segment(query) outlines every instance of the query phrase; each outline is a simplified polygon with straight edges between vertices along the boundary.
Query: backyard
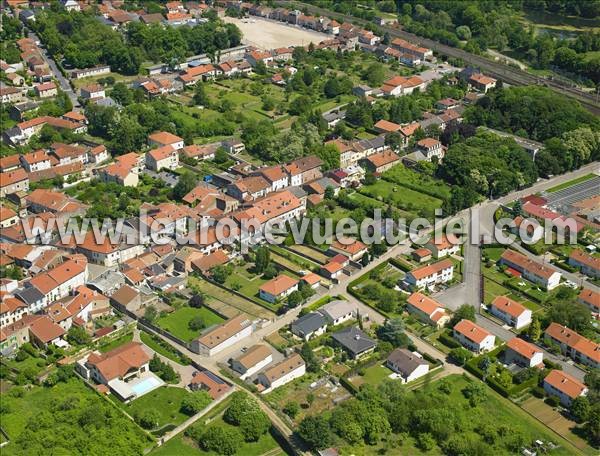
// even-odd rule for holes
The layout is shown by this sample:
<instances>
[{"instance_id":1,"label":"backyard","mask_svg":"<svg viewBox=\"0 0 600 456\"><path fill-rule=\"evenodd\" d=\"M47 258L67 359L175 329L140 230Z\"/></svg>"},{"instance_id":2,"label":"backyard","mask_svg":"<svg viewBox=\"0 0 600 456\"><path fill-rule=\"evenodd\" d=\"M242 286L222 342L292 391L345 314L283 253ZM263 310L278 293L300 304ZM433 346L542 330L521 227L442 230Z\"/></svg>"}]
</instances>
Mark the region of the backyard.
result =
<instances>
[{"instance_id":1,"label":"backyard","mask_svg":"<svg viewBox=\"0 0 600 456\"><path fill-rule=\"evenodd\" d=\"M427 194L417 191L384 180L380 180L372 184L361 187L360 192L377 200L388 202L399 208L414 214L414 216L425 216L423 217L433 216L435 208L441 208L443 203L441 199L427 195Z\"/></svg>"},{"instance_id":2,"label":"backyard","mask_svg":"<svg viewBox=\"0 0 600 456\"><path fill-rule=\"evenodd\" d=\"M216 325L224 321L220 316L206 307L196 308L186 306L178 309L170 313L160 317L156 322L158 326L168 331L175 336L187 342L197 338L203 329ZM203 328L197 329L191 329L189 325L191 321L197 317L201 318L204 324Z\"/></svg>"}]
</instances>

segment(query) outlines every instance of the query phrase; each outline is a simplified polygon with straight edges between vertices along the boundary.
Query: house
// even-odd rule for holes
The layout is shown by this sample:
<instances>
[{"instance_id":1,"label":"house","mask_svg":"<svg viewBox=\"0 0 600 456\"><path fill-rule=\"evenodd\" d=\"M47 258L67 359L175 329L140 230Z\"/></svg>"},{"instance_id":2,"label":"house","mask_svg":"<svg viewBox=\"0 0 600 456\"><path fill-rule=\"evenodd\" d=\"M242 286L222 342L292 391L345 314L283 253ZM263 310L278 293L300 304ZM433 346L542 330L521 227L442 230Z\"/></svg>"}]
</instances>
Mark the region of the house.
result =
<instances>
[{"instance_id":1,"label":"house","mask_svg":"<svg viewBox=\"0 0 600 456\"><path fill-rule=\"evenodd\" d=\"M232 389L226 382L210 371L206 370L207 371L196 371L192 374L192 378L188 386L193 391L206 391L214 401L219 398Z\"/></svg>"},{"instance_id":2,"label":"house","mask_svg":"<svg viewBox=\"0 0 600 456\"><path fill-rule=\"evenodd\" d=\"M59 325L55 323L47 316L32 315L31 317L37 317L30 320L29 325L30 341L40 348L46 348L52 344L57 344L61 338L65 334L65 330Z\"/></svg>"},{"instance_id":3,"label":"house","mask_svg":"<svg viewBox=\"0 0 600 456\"><path fill-rule=\"evenodd\" d=\"M291 332L295 335L307 341L313 336L317 337L325 333L327 326L327 321L321 313L317 312L310 312L296 319L291 325Z\"/></svg>"},{"instance_id":4,"label":"house","mask_svg":"<svg viewBox=\"0 0 600 456\"><path fill-rule=\"evenodd\" d=\"M496 83L497 83L496 79L486 76L480 73L472 74L468 80L469 85L475 89L481 92L485 93L492 88L496 87Z\"/></svg>"},{"instance_id":5,"label":"house","mask_svg":"<svg viewBox=\"0 0 600 456\"><path fill-rule=\"evenodd\" d=\"M19 220L17 213L10 208L6 206L0 206L0 228L7 228L16 224Z\"/></svg>"},{"instance_id":6,"label":"house","mask_svg":"<svg viewBox=\"0 0 600 456\"><path fill-rule=\"evenodd\" d=\"M34 86L35 95L41 98L47 98L56 96L58 93L57 85L53 82L47 82Z\"/></svg>"},{"instance_id":7,"label":"house","mask_svg":"<svg viewBox=\"0 0 600 456\"><path fill-rule=\"evenodd\" d=\"M592 313L596 314L600 314L600 293L597 292L590 289L584 288L578 296L578 302L588 307Z\"/></svg>"},{"instance_id":8,"label":"house","mask_svg":"<svg viewBox=\"0 0 600 456\"><path fill-rule=\"evenodd\" d=\"M445 111L451 109L453 109L461 105L459 101L449 97L447 98L441 99L436 102L435 107L440 111Z\"/></svg>"},{"instance_id":9,"label":"house","mask_svg":"<svg viewBox=\"0 0 600 456\"><path fill-rule=\"evenodd\" d=\"M332 326L335 326L356 318L356 309L353 304L345 300L335 300L326 304L317 310L319 311Z\"/></svg>"},{"instance_id":10,"label":"house","mask_svg":"<svg viewBox=\"0 0 600 456\"><path fill-rule=\"evenodd\" d=\"M25 95L23 92L23 90L15 87L0 87L0 102L5 103L17 103L25 101Z\"/></svg>"},{"instance_id":11,"label":"house","mask_svg":"<svg viewBox=\"0 0 600 456\"><path fill-rule=\"evenodd\" d=\"M491 350L494 348L495 340L495 336L491 334L487 331L469 320L463 319L453 327L453 337L462 345L468 349L477 353L486 352Z\"/></svg>"},{"instance_id":12,"label":"house","mask_svg":"<svg viewBox=\"0 0 600 456\"><path fill-rule=\"evenodd\" d=\"M128 285L124 284L111 294L110 298L111 304L116 305L116 308L126 309L132 312L140 309L142 302L140 292Z\"/></svg>"},{"instance_id":13,"label":"house","mask_svg":"<svg viewBox=\"0 0 600 456\"><path fill-rule=\"evenodd\" d=\"M416 144L416 148L425 156L427 161L432 161L432 157L437 157L438 161L440 161L443 159L445 152L443 147L440 141L436 139L430 138L426 138L419 140Z\"/></svg>"},{"instance_id":14,"label":"house","mask_svg":"<svg viewBox=\"0 0 600 456\"><path fill-rule=\"evenodd\" d=\"M410 314L414 314L422 321L428 324L439 328L444 326L450 321L450 317L447 315L445 310L437 301L430 297L419 292L415 292L407 298L407 310Z\"/></svg>"},{"instance_id":15,"label":"house","mask_svg":"<svg viewBox=\"0 0 600 456\"><path fill-rule=\"evenodd\" d=\"M385 133L385 134L399 131L401 127L401 125L395 123L387 120L382 119L380 120L374 124L374 129L380 133Z\"/></svg>"},{"instance_id":16,"label":"house","mask_svg":"<svg viewBox=\"0 0 600 456\"><path fill-rule=\"evenodd\" d=\"M190 350L204 356L212 356L220 352L226 348L247 337L253 332L253 323L244 315L239 315L203 333L196 339L191 342L190 346Z\"/></svg>"},{"instance_id":17,"label":"house","mask_svg":"<svg viewBox=\"0 0 600 456\"><path fill-rule=\"evenodd\" d=\"M58 165L65 165L77 162L83 164L87 163L88 153L88 149L85 147L77 145L60 143L53 143L50 148L50 154L58 160Z\"/></svg>"},{"instance_id":18,"label":"house","mask_svg":"<svg viewBox=\"0 0 600 456\"><path fill-rule=\"evenodd\" d=\"M332 339L351 356L351 358L356 359L364 356L374 351L377 345L376 341L372 339L360 329L356 327L348 327L350 328L345 328L333 334Z\"/></svg>"},{"instance_id":19,"label":"house","mask_svg":"<svg viewBox=\"0 0 600 456\"><path fill-rule=\"evenodd\" d=\"M380 174L390 169L395 165L399 163L400 157L390 149L368 156L361 161L365 168L369 171Z\"/></svg>"},{"instance_id":20,"label":"house","mask_svg":"<svg viewBox=\"0 0 600 456\"><path fill-rule=\"evenodd\" d=\"M407 273L405 281L409 287L418 289L429 288L441 283L447 283L453 279L454 264L450 259L446 259L429 265L422 266Z\"/></svg>"},{"instance_id":21,"label":"house","mask_svg":"<svg viewBox=\"0 0 600 456\"><path fill-rule=\"evenodd\" d=\"M395 38L391 43L392 47L404 53L415 56L422 60L433 59L433 51L430 49L418 46L400 38Z\"/></svg>"},{"instance_id":22,"label":"house","mask_svg":"<svg viewBox=\"0 0 600 456\"><path fill-rule=\"evenodd\" d=\"M306 366L304 361L300 355L295 353L290 356L277 363L259 374L257 379L260 385L265 388L261 393L265 394L304 375L306 371Z\"/></svg>"},{"instance_id":23,"label":"house","mask_svg":"<svg viewBox=\"0 0 600 456\"><path fill-rule=\"evenodd\" d=\"M105 98L106 96L104 87L99 84L89 84L81 87L80 92L81 97L85 100L93 100Z\"/></svg>"},{"instance_id":24,"label":"house","mask_svg":"<svg viewBox=\"0 0 600 456\"><path fill-rule=\"evenodd\" d=\"M335 240L330 246L328 250L336 254L340 254L344 255L348 258L353 261L360 261L364 254L368 252L368 246L358 240L350 238L342 238Z\"/></svg>"},{"instance_id":25,"label":"house","mask_svg":"<svg viewBox=\"0 0 600 456\"><path fill-rule=\"evenodd\" d=\"M568 264L572 266L580 269L582 273L590 277L595 278L600 278L600 258L592 256L579 249L574 249L569 256Z\"/></svg>"},{"instance_id":26,"label":"house","mask_svg":"<svg viewBox=\"0 0 600 456\"><path fill-rule=\"evenodd\" d=\"M87 161L89 163L95 164L99 164L109 159L110 155L106 147L102 144L90 148L87 153L88 154Z\"/></svg>"},{"instance_id":27,"label":"house","mask_svg":"<svg viewBox=\"0 0 600 456\"><path fill-rule=\"evenodd\" d=\"M237 139L233 138L229 138L231 139L224 140L222 143L222 147L224 147L227 152L231 154L237 154L243 152L245 149L245 144L241 141Z\"/></svg>"},{"instance_id":28,"label":"house","mask_svg":"<svg viewBox=\"0 0 600 456\"><path fill-rule=\"evenodd\" d=\"M279 165L274 166L261 168L257 170L254 174L259 175L265 179L269 183L271 187L271 191L278 191L290 185L289 176L284 167Z\"/></svg>"},{"instance_id":29,"label":"house","mask_svg":"<svg viewBox=\"0 0 600 456\"><path fill-rule=\"evenodd\" d=\"M146 167L149 169L157 172L163 169L176 170L179 166L179 155L177 150L173 149L171 145L168 145L153 149L146 153L145 158Z\"/></svg>"},{"instance_id":30,"label":"house","mask_svg":"<svg viewBox=\"0 0 600 456\"><path fill-rule=\"evenodd\" d=\"M428 261L432 259L432 254L431 250L428 249L423 247L415 250L411 253L412 258L419 263L423 263Z\"/></svg>"},{"instance_id":31,"label":"house","mask_svg":"<svg viewBox=\"0 0 600 456\"><path fill-rule=\"evenodd\" d=\"M397 348L389 354L386 360L386 366L397 374L398 374L402 383L408 383L417 379L425 375L429 372L429 364L418 353L402 348Z\"/></svg>"},{"instance_id":32,"label":"house","mask_svg":"<svg viewBox=\"0 0 600 456\"><path fill-rule=\"evenodd\" d=\"M13 171L17 169L22 167L20 160L21 154L14 154L0 158L0 172L4 172Z\"/></svg>"},{"instance_id":33,"label":"house","mask_svg":"<svg viewBox=\"0 0 600 456\"><path fill-rule=\"evenodd\" d=\"M105 182L114 182L124 186L137 186L139 179L140 164L144 159L144 155L139 155L134 152L132 152L116 157L115 162L99 170L99 177Z\"/></svg>"},{"instance_id":34,"label":"house","mask_svg":"<svg viewBox=\"0 0 600 456\"><path fill-rule=\"evenodd\" d=\"M505 296L497 296L492 302L489 309L492 314L511 326L518 330L530 324L532 317L532 311L526 308L520 303Z\"/></svg>"},{"instance_id":35,"label":"house","mask_svg":"<svg viewBox=\"0 0 600 456\"><path fill-rule=\"evenodd\" d=\"M97 242L92 231L87 231L84 241L76 246L76 250L87 258L92 263L102 265L109 268L125 262L130 259L142 254L145 247L143 245L136 243L129 244L124 242L122 243L112 243L109 236L106 235L102 243Z\"/></svg>"},{"instance_id":36,"label":"house","mask_svg":"<svg viewBox=\"0 0 600 456\"><path fill-rule=\"evenodd\" d=\"M332 280L336 280L342 274L344 269L344 265L335 261L331 261L321 267L319 272L323 276Z\"/></svg>"},{"instance_id":37,"label":"house","mask_svg":"<svg viewBox=\"0 0 600 456\"><path fill-rule=\"evenodd\" d=\"M545 331L544 336L545 343L554 343L560 347L561 352L569 356L575 361L581 364L594 368L600 367L600 345L584 337L567 327L554 322L552 322Z\"/></svg>"},{"instance_id":38,"label":"house","mask_svg":"<svg viewBox=\"0 0 600 456\"><path fill-rule=\"evenodd\" d=\"M25 315L27 315L28 311L28 306L21 300L11 296L4 296L0 302L0 328L10 325L21 319Z\"/></svg>"},{"instance_id":39,"label":"house","mask_svg":"<svg viewBox=\"0 0 600 456\"><path fill-rule=\"evenodd\" d=\"M164 384L160 379L150 372L149 365L150 357L139 342L129 342L105 353L95 351L79 360L75 366L76 371L86 380L90 380L102 385L109 387L112 392L125 401L134 399ZM136 386L146 383L142 387L136 388Z\"/></svg>"},{"instance_id":40,"label":"house","mask_svg":"<svg viewBox=\"0 0 600 456\"><path fill-rule=\"evenodd\" d=\"M148 139L149 145L152 147L156 147L171 146L172 149L175 150L183 149L184 145L184 139L168 132L162 131L151 134Z\"/></svg>"},{"instance_id":41,"label":"house","mask_svg":"<svg viewBox=\"0 0 600 456\"><path fill-rule=\"evenodd\" d=\"M286 297L290 294L298 289L299 281L285 274L280 274L280 275L263 284L259 289L259 297L271 303L275 302Z\"/></svg>"},{"instance_id":42,"label":"house","mask_svg":"<svg viewBox=\"0 0 600 456\"><path fill-rule=\"evenodd\" d=\"M518 337L514 337L506 343L506 348L504 352L504 361L506 364L510 364L514 363L523 367L529 368L532 367L543 367L543 351L533 344L529 343Z\"/></svg>"},{"instance_id":43,"label":"house","mask_svg":"<svg viewBox=\"0 0 600 456\"><path fill-rule=\"evenodd\" d=\"M240 374L240 379L244 380L262 369L273 361L272 352L268 346L262 344L258 344L249 348L245 353L234 359L230 360L231 369Z\"/></svg>"},{"instance_id":44,"label":"house","mask_svg":"<svg viewBox=\"0 0 600 456\"><path fill-rule=\"evenodd\" d=\"M181 150L182 155L188 158L200 160L211 160L215 158L215 154L217 150L220 146L220 143L214 143L210 144L200 145L197 144L186 146Z\"/></svg>"},{"instance_id":45,"label":"house","mask_svg":"<svg viewBox=\"0 0 600 456\"><path fill-rule=\"evenodd\" d=\"M574 399L581 396L585 396L588 392L588 388L581 382L572 376L560 370L554 369L544 378L543 387L547 394L551 396L557 396L563 406L570 407Z\"/></svg>"},{"instance_id":46,"label":"house","mask_svg":"<svg viewBox=\"0 0 600 456\"><path fill-rule=\"evenodd\" d=\"M0 173L0 198L3 198L7 195L19 192L29 192L29 177L24 169L20 168L15 170L2 173Z\"/></svg>"},{"instance_id":47,"label":"house","mask_svg":"<svg viewBox=\"0 0 600 456\"><path fill-rule=\"evenodd\" d=\"M227 186L227 194L240 201L251 201L265 196L269 192L271 191L271 186L268 181L261 176L250 176L238 180Z\"/></svg>"},{"instance_id":48,"label":"house","mask_svg":"<svg viewBox=\"0 0 600 456\"><path fill-rule=\"evenodd\" d=\"M29 211L36 213L44 213L49 212L54 214L69 215L75 216L84 214L89 207L81 203L76 199L68 196L60 192L40 188L35 190L25 197Z\"/></svg>"},{"instance_id":49,"label":"house","mask_svg":"<svg viewBox=\"0 0 600 456\"><path fill-rule=\"evenodd\" d=\"M417 76L412 76L407 78L402 76L396 76L384 82L381 88L382 91L385 96L393 96L395 97L403 95L410 94L416 90L425 88L425 81Z\"/></svg>"},{"instance_id":50,"label":"house","mask_svg":"<svg viewBox=\"0 0 600 456\"><path fill-rule=\"evenodd\" d=\"M5 356L15 353L23 344L30 342L29 323L31 320L41 317L37 315L32 315L30 316L26 316L7 326L0 329L0 353Z\"/></svg>"},{"instance_id":51,"label":"house","mask_svg":"<svg viewBox=\"0 0 600 456\"><path fill-rule=\"evenodd\" d=\"M298 186L317 179L321 178L322 174L320 169L324 162L318 157L314 155L303 157L293 161L284 166L290 180L289 185L294 186Z\"/></svg>"},{"instance_id":52,"label":"house","mask_svg":"<svg viewBox=\"0 0 600 456\"><path fill-rule=\"evenodd\" d=\"M44 273L37 275L29 280L25 285L27 287L32 287L37 289L44 295L45 299L44 306L58 299L64 298L76 289L84 284L87 278L87 261L83 257L66 261ZM32 313L41 309L30 309Z\"/></svg>"},{"instance_id":53,"label":"house","mask_svg":"<svg viewBox=\"0 0 600 456\"><path fill-rule=\"evenodd\" d=\"M539 263L516 251L507 248L503 253L500 259L500 263L505 265L521 274L522 277L549 290L556 288L560 284L561 274L553 268Z\"/></svg>"}]
</instances>

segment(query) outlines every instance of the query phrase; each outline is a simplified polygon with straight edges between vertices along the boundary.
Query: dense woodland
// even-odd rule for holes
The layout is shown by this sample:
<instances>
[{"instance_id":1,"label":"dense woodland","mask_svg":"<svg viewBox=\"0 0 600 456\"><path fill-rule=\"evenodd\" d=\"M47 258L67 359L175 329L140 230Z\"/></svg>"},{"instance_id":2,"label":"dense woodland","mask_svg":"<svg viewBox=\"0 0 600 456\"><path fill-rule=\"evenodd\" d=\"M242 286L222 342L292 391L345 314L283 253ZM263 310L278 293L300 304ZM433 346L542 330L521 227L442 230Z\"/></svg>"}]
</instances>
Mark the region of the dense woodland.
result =
<instances>
[{"instance_id":1,"label":"dense woodland","mask_svg":"<svg viewBox=\"0 0 600 456\"><path fill-rule=\"evenodd\" d=\"M78 68L85 68L107 63L116 72L131 75L137 74L143 61L176 63L188 56L204 53L215 55L219 50L239 45L241 40L241 33L235 25L223 23L213 16L209 22L192 27L182 26L177 28L154 25L147 26L137 22L129 23L124 34L114 30L99 21L98 17L91 13L66 12L58 9L50 9L39 14L32 26L52 54L63 56L65 65Z\"/></svg>"}]
</instances>

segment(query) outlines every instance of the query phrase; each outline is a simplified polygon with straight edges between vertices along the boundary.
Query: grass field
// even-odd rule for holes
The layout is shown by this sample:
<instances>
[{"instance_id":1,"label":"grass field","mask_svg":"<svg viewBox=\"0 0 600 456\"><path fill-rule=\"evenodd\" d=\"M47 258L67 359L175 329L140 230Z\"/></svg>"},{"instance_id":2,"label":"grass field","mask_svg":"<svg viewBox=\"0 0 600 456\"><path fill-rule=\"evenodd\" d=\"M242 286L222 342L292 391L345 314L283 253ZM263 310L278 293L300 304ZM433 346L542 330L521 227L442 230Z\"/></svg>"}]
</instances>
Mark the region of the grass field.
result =
<instances>
[{"instance_id":1,"label":"grass field","mask_svg":"<svg viewBox=\"0 0 600 456\"><path fill-rule=\"evenodd\" d=\"M329 261L329 257L321 251L317 249L307 245L294 244L286 248L293 251L297 252L306 256L310 258L320 264L324 264Z\"/></svg>"},{"instance_id":2,"label":"grass field","mask_svg":"<svg viewBox=\"0 0 600 456\"><path fill-rule=\"evenodd\" d=\"M126 343L131 341L133 338L133 333L128 333L107 342L99 346L98 350L103 353L114 349Z\"/></svg>"},{"instance_id":3,"label":"grass field","mask_svg":"<svg viewBox=\"0 0 600 456\"><path fill-rule=\"evenodd\" d=\"M200 334L201 330L193 330L189 328L189 322L196 317L202 317L206 328L220 323L225 320L218 315L206 307L194 308L185 306L178 309L173 312L162 317L157 320L156 324L179 338L189 342L194 339Z\"/></svg>"},{"instance_id":4,"label":"grass field","mask_svg":"<svg viewBox=\"0 0 600 456\"><path fill-rule=\"evenodd\" d=\"M547 190L547 192L553 193L570 187L597 177L597 175L593 173L588 174L580 177L563 183L559 185L553 187Z\"/></svg>"},{"instance_id":5,"label":"grass field","mask_svg":"<svg viewBox=\"0 0 600 456\"><path fill-rule=\"evenodd\" d=\"M127 404L120 401L115 397L112 401L134 418L139 414L148 410L152 410L157 412L159 416L157 430L169 424L178 425L185 421L189 416L180 411L181 404L184 398L194 394L182 388L163 386L142 396Z\"/></svg>"},{"instance_id":6,"label":"grass field","mask_svg":"<svg viewBox=\"0 0 600 456\"><path fill-rule=\"evenodd\" d=\"M389 201L397 207L406 211L413 213L418 216L433 216L435 208L442 208L442 200L411 189L394 184L384 180L380 180L371 185L363 186L360 190L361 193L376 199L380 198L383 201Z\"/></svg>"},{"instance_id":7,"label":"grass field","mask_svg":"<svg viewBox=\"0 0 600 456\"><path fill-rule=\"evenodd\" d=\"M368 368L364 370L364 375L358 375L352 378L351 382L357 386L359 386L366 383L375 386L379 385L382 382L389 377L389 375L393 373L390 369L381 364L377 364Z\"/></svg>"},{"instance_id":8,"label":"grass field","mask_svg":"<svg viewBox=\"0 0 600 456\"><path fill-rule=\"evenodd\" d=\"M179 364L189 364L191 360L182 358L182 356L177 352L166 342L162 341L158 336L154 336L142 331L140 335L142 342L156 352L162 355Z\"/></svg>"},{"instance_id":9,"label":"grass field","mask_svg":"<svg viewBox=\"0 0 600 456\"><path fill-rule=\"evenodd\" d=\"M450 199L450 187L443 181L418 172L410 169L401 164L395 166L383 173L383 179L415 190L422 189L423 192L433 195L440 199Z\"/></svg>"}]
</instances>

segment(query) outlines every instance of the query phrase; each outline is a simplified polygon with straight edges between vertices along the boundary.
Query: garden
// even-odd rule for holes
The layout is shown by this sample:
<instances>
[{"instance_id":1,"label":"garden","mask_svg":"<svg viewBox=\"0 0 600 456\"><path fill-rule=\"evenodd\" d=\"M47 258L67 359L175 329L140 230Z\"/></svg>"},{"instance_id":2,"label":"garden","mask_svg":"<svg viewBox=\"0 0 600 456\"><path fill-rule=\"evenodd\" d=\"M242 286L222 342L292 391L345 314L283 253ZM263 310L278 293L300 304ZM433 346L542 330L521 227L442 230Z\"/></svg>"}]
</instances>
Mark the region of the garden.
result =
<instances>
[{"instance_id":1,"label":"garden","mask_svg":"<svg viewBox=\"0 0 600 456\"><path fill-rule=\"evenodd\" d=\"M170 313L162 315L155 322L158 326L184 341L189 342L198 337L203 330L212 326L222 323L224 319L214 312L203 306L198 308L194 307L185 306L177 309Z\"/></svg>"}]
</instances>

